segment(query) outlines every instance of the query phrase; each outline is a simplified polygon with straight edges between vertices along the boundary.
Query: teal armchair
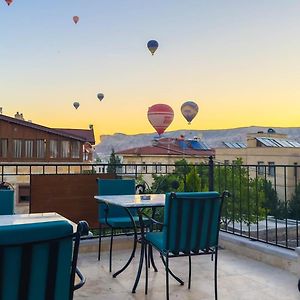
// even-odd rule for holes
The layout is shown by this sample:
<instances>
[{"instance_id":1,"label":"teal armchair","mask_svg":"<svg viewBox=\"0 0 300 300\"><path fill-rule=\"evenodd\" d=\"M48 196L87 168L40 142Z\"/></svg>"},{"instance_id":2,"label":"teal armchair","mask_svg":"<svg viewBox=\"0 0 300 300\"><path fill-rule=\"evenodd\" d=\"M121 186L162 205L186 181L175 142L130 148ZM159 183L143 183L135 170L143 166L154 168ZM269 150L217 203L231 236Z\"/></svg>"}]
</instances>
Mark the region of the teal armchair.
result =
<instances>
[{"instance_id":1,"label":"teal armchair","mask_svg":"<svg viewBox=\"0 0 300 300\"><path fill-rule=\"evenodd\" d=\"M68 221L51 221L49 222L1 226L0 231L0 300L42 300L46 299L57 300L62 300L73 299L74 290L80 288L85 282L85 278L76 267L77 261L80 236L87 233L89 229L87 223L82 220L78 225L77 232L73 235L73 228ZM75 285L75 273L79 276L80 282Z\"/></svg>"},{"instance_id":2,"label":"teal armchair","mask_svg":"<svg viewBox=\"0 0 300 300\"><path fill-rule=\"evenodd\" d=\"M166 197L163 228L161 232L146 232L144 239L146 246L151 246L159 251L166 270L166 298L169 299L169 273L178 281L183 284L169 269L169 258L185 256L189 257L189 279L188 288L191 288L191 258L195 255L213 255L215 262L214 270L215 292L215 299L217 299L217 270L218 244L220 216L223 199L228 193L223 193L222 197L217 192L180 192L176 193L167 193ZM146 287L145 291L147 294L148 282L148 272L146 267ZM147 247L145 247L145 255L146 265L148 265L147 258Z\"/></svg>"}]
</instances>

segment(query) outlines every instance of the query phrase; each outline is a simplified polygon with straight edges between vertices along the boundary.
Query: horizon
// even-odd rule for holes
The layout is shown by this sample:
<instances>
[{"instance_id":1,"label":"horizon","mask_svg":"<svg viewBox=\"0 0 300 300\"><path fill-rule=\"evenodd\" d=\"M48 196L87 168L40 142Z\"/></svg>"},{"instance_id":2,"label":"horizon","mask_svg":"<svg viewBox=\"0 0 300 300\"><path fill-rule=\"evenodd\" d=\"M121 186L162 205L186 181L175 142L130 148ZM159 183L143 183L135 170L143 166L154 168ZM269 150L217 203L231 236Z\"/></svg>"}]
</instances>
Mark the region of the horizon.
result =
<instances>
[{"instance_id":1,"label":"horizon","mask_svg":"<svg viewBox=\"0 0 300 300\"><path fill-rule=\"evenodd\" d=\"M174 109L174 120L165 132L180 130L223 130L253 126L275 128L300 128L298 111L300 111L299 92L300 41L294 37L299 36L300 20L300 2L283 3L279 0L255 0L248 3L231 0L223 0L213 3L202 0L189 0L184 2L177 0L154 0L149 3L141 3L137 0L126 2L118 1L103 3L92 1L88 3L79 0L53 1L16 0L8 7L4 0L0 2L0 32L2 39L0 50L0 79L2 83L0 95L4 115L13 116L17 111L23 113L26 120L48 127L80 128L85 129L93 123L97 144L101 135L110 135L122 131L127 135L156 133L147 118L147 108L155 104L164 102ZM199 105L199 113L189 126L180 111L181 104L190 99ZM153 57L145 45L152 39L157 39L159 46ZM104 93L103 101L97 100L97 93ZM74 101L81 102L78 110L73 107ZM80 21L75 25L72 19L76 14Z\"/></svg>"},{"instance_id":2,"label":"horizon","mask_svg":"<svg viewBox=\"0 0 300 300\"><path fill-rule=\"evenodd\" d=\"M254 125L251 125L247 126L233 127L227 128L203 129L185 129L181 128L178 129L165 131L162 135L163 137L163 135L177 131L214 131L231 130L247 128L255 127L262 128L266 128L271 129L275 128L280 129L300 129L300 126L290 126L286 127L278 126L266 126ZM154 134L158 134L154 131L152 132L145 132L129 134L121 132L115 132L110 134L106 134L104 133L100 135L119 135L117 134L124 135L139 135Z\"/></svg>"}]
</instances>

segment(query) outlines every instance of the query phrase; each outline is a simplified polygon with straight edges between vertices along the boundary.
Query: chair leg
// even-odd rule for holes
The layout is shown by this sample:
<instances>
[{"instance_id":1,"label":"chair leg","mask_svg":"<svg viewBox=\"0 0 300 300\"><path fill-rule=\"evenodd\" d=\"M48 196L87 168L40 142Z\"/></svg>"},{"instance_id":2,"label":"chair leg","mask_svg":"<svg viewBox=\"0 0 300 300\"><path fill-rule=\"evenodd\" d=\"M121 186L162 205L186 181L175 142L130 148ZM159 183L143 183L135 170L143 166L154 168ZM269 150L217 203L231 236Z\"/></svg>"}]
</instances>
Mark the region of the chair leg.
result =
<instances>
[{"instance_id":1,"label":"chair leg","mask_svg":"<svg viewBox=\"0 0 300 300\"><path fill-rule=\"evenodd\" d=\"M149 260L150 253L146 253L148 252L147 245L145 242L145 294L147 294L148 290L148 264L150 263Z\"/></svg>"},{"instance_id":2,"label":"chair leg","mask_svg":"<svg viewBox=\"0 0 300 300\"><path fill-rule=\"evenodd\" d=\"M215 252L215 256L214 277L215 293L215 300L219 299L218 298L217 289L217 268L218 252L218 247L216 247Z\"/></svg>"},{"instance_id":3,"label":"chair leg","mask_svg":"<svg viewBox=\"0 0 300 300\"><path fill-rule=\"evenodd\" d=\"M188 289L192 288L191 287L191 255L189 255L189 274L188 285Z\"/></svg>"},{"instance_id":4,"label":"chair leg","mask_svg":"<svg viewBox=\"0 0 300 300\"><path fill-rule=\"evenodd\" d=\"M113 240L113 236L114 232L112 227L111 230L111 235L110 246L110 250L109 265L109 272L113 271L112 270L112 252Z\"/></svg>"},{"instance_id":5,"label":"chair leg","mask_svg":"<svg viewBox=\"0 0 300 300\"><path fill-rule=\"evenodd\" d=\"M166 273L166 299L169 300L169 270L170 272L169 267L169 259L168 254L167 252L166 259L165 269Z\"/></svg>"},{"instance_id":6,"label":"chair leg","mask_svg":"<svg viewBox=\"0 0 300 300\"><path fill-rule=\"evenodd\" d=\"M101 247L102 232L102 227L100 223L99 224L99 238L98 253L98 261L100 261Z\"/></svg>"},{"instance_id":7,"label":"chair leg","mask_svg":"<svg viewBox=\"0 0 300 300\"><path fill-rule=\"evenodd\" d=\"M172 272L169 268L168 266L168 268L169 272L172 277L182 285L184 285L184 281L183 281ZM161 258L164 265L166 268L166 263L162 255L161 254Z\"/></svg>"},{"instance_id":8,"label":"chair leg","mask_svg":"<svg viewBox=\"0 0 300 300\"><path fill-rule=\"evenodd\" d=\"M149 246L149 259L150 257L149 264L149 268L150 266L150 262L151 260L151 264L155 272L158 272L157 268L154 261L153 254L153 248L150 244Z\"/></svg>"}]
</instances>

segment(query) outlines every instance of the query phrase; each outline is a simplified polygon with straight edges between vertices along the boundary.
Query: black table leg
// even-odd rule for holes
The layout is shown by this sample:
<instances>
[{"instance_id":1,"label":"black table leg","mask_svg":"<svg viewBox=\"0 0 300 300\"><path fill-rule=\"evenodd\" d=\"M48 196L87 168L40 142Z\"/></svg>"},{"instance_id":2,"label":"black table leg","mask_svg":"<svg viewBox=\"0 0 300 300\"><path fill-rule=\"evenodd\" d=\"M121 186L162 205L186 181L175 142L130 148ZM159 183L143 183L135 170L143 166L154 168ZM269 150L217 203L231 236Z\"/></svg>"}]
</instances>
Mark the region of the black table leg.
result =
<instances>
[{"instance_id":1,"label":"black table leg","mask_svg":"<svg viewBox=\"0 0 300 300\"><path fill-rule=\"evenodd\" d=\"M133 225L134 233L134 238L133 249L129 258L126 264L118 271L113 274L113 278L115 278L127 268L131 262L135 255L135 253L137 245L138 238L137 237L137 230L136 225L132 216L129 210L129 209L126 208L126 210L130 218Z\"/></svg>"}]
</instances>

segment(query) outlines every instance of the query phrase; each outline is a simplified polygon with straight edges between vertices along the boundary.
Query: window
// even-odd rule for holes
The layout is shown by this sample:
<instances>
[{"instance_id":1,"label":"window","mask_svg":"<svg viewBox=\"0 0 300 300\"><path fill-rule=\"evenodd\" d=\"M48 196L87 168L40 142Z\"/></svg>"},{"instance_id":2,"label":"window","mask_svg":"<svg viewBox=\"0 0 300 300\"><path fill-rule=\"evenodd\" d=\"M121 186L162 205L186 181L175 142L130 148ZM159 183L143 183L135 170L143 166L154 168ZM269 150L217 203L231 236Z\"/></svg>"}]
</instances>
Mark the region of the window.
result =
<instances>
[{"instance_id":1,"label":"window","mask_svg":"<svg viewBox=\"0 0 300 300\"><path fill-rule=\"evenodd\" d=\"M257 166L258 164L257 169L258 176L259 175L263 175L264 174L264 170L265 166L264 168L264 162L262 161L258 161Z\"/></svg>"},{"instance_id":2,"label":"window","mask_svg":"<svg viewBox=\"0 0 300 300\"><path fill-rule=\"evenodd\" d=\"M19 195L18 202L22 203L23 202L28 202L29 204L30 198L30 185L19 185L19 190L18 197Z\"/></svg>"},{"instance_id":3,"label":"window","mask_svg":"<svg viewBox=\"0 0 300 300\"><path fill-rule=\"evenodd\" d=\"M25 152L24 154L25 158L32 158L33 156L33 140L25 140Z\"/></svg>"},{"instance_id":4,"label":"window","mask_svg":"<svg viewBox=\"0 0 300 300\"><path fill-rule=\"evenodd\" d=\"M37 154L37 158L45 158L46 148L46 140L42 140L44 139L40 140L36 140L36 144L37 148L36 146L37 151L36 156Z\"/></svg>"},{"instance_id":5,"label":"window","mask_svg":"<svg viewBox=\"0 0 300 300\"><path fill-rule=\"evenodd\" d=\"M58 141L56 140L50 140L50 158L57 158L58 156Z\"/></svg>"},{"instance_id":6,"label":"window","mask_svg":"<svg viewBox=\"0 0 300 300\"><path fill-rule=\"evenodd\" d=\"M268 175L274 177L275 175L275 163L273 162L268 162Z\"/></svg>"},{"instance_id":7,"label":"window","mask_svg":"<svg viewBox=\"0 0 300 300\"><path fill-rule=\"evenodd\" d=\"M136 173L136 171L135 162L130 162L130 164L128 164L125 166L125 170L129 173Z\"/></svg>"},{"instance_id":8,"label":"window","mask_svg":"<svg viewBox=\"0 0 300 300\"><path fill-rule=\"evenodd\" d=\"M162 163L157 162L153 162L153 169L155 173L162 173L163 170Z\"/></svg>"},{"instance_id":9,"label":"window","mask_svg":"<svg viewBox=\"0 0 300 300\"><path fill-rule=\"evenodd\" d=\"M21 158L22 156L22 140L20 139L17 139L13 140L13 157L16 158Z\"/></svg>"},{"instance_id":10,"label":"window","mask_svg":"<svg viewBox=\"0 0 300 300\"><path fill-rule=\"evenodd\" d=\"M8 139L0 139L0 157L4 158L7 157L8 151Z\"/></svg>"},{"instance_id":11,"label":"window","mask_svg":"<svg viewBox=\"0 0 300 300\"><path fill-rule=\"evenodd\" d=\"M61 157L64 158L69 158L70 156L70 142L68 141L62 141L61 144Z\"/></svg>"},{"instance_id":12,"label":"window","mask_svg":"<svg viewBox=\"0 0 300 300\"><path fill-rule=\"evenodd\" d=\"M78 141L74 141L73 143L72 141L71 148L71 157L74 158L79 158L80 156L80 142Z\"/></svg>"}]
</instances>

